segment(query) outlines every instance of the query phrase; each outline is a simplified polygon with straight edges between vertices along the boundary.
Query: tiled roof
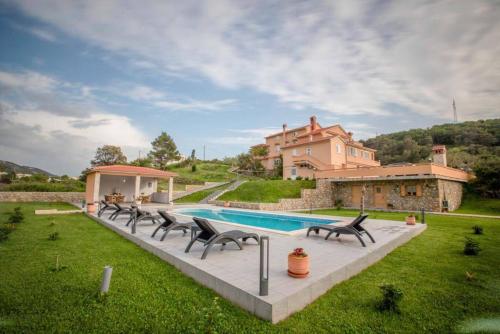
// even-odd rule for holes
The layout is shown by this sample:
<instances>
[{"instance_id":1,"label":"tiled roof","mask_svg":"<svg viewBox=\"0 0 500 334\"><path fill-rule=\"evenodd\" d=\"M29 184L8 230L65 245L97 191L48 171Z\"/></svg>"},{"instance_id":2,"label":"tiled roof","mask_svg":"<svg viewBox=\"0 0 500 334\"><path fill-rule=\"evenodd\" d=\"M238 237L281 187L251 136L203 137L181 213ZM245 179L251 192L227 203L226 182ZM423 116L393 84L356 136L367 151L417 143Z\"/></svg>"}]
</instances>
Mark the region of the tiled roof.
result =
<instances>
[{"instance_id":1,"label":"tiled roof","mask_svg":"<svg viewBox=\"0 0 500 334\"><path fill-rule=\"evenodd\" d=\"M126 175L137 175L155 177L163 178L167 178L177 176L177 174L172 172L159 170L154 168L144 167L125 165L111 165L107 166L99 166L92 169L89 173L98 172L103 174Z\"/></svg>"}]
</instances>

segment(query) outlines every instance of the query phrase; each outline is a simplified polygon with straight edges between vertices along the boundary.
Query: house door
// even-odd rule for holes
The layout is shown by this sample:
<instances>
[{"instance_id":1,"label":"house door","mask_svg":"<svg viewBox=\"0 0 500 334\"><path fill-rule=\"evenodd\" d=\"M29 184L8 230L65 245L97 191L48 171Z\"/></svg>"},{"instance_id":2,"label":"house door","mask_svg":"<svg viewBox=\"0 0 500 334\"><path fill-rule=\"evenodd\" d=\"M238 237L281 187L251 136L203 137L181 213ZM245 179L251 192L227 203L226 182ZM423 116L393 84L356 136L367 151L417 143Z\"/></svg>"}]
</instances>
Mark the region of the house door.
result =
<instances>
[{"instance_id":1,"label":"house door","mask_svg":"<svg viewBox=\"0 0 500 334\"><path fill-rule=\"evenodd\" d=\"M387 194L386 187L381 185L378 185L374 186L374 206L377 208L383 208L383 209L387 208Z\"/></svg>"},{"instance_id":2,"label":"house door","mask_svg":"<svg viewBox=\"0 0 500 334\"><path fill-rule=\"evenodd\" d=\"M352 186L351 191L351 196L352 194L351 201L351 206L354 207L360 207L361 203L362 187L360 186Z\"/></svg>"}]
</instances>

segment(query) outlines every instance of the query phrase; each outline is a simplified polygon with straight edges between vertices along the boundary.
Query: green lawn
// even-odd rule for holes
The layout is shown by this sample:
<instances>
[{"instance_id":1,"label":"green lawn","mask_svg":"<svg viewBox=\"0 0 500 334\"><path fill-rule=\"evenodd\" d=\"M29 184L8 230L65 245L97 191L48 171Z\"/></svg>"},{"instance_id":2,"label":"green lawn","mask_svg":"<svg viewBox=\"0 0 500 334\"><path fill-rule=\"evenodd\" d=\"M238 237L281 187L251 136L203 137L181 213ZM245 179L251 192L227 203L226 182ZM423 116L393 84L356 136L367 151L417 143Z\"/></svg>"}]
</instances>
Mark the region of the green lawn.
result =
<instances>
[{"instance_id":1,"label":"green lawn","mask_svg":"<svg viewBox=\"0 0 500 334\"><path fill-rule=\"evenodd\" d=\"M478 214L500 216L500 199L482 198L477 195L469 193L465 193L463 199L462 204L458 210L453 211L453 213Z\"/></svg>"},{"instance_id":2,"label":"green lawn","mask_svg":"<svg viewBox=\"0 0 500 334\"><path fill-rule=\"evenodd\" d=\"M196 171L192 173L191 166L181 167L175 165L168 167L169 170L178 174L183 180L183 182L188 182L190 185L189 180L196 181L191 184L195 184L200 181L217 182L229 181L236 178L236 174L228 172L231 167L232 166L218 163L202 162L198 162L196 165Z\"/></svg>"},{"instance_id":3,"label":"green lawn","mask_svg":"<svg viewBox=\"0 0 500 334\"><path fill-rule=\"evenodd\" d=\"M300 198L300 190L303 188L315 188L315 181L309 180L259 180L257 181L249 181L244 183L239 187L233 191L228 192L219 197L219 200L237 201L244 202L268 202L266 203L278 202L280 198Z\"/></svg>"},{"instance_id":4,"label":"green lawn","mask_svg":"<svg viewBox=\"0 0 500 334\"><path fill-rule=\"evenodd\" d=\"M496 317L500 315L500 222L495 219L485 219L428 215L428 230L353 278L338 285L303 310L275 326L260 320L223 299L218 300L220 311L208 312L217 309L213 304L215 293L201 286L169 265L116 234L82 215L52 216L33 216L34 208L63 207L68 205L22 204L26 219L0 246L0 333L39 332L85 332L114 333L137 332L200 333L210 330L220 333L403 333L446 333L454 331L466 320ZM404 293L400 314L380 312L375 307L380 297L379 285L383 283L395 283ZM472 236L471 227L476 224L483 226L485 235L475 237L484 249L478 257L462 256L464 236ZM104 265L113 265L113 273L110 294L104 299L96 297ZM0 204L0 221L5 222L10 211L19 204ZM52 272L57 254L67 268L59 272ZM46 238L54 231L60 232L60 240L50 241ZM380 213L383 218L401 219L401 214ZM477 280L470 282L465 279L465 271L474 273ZM349 215L349 211L341 211L343 215Z\"/></svg>"},{"instance_id":5,"label":"green lawn","mask_svg":"<svg viewBox=\"0 0 500 334\"><path fill-rule=\"evenodd\" d=\"M225 184L224 185L205 190L202 190L191 194L180 198L174 201L174 203L178 204L193 203L197 203L214 192L224 188L228 186L229 185Z\"/></svg>"}]
</instances>

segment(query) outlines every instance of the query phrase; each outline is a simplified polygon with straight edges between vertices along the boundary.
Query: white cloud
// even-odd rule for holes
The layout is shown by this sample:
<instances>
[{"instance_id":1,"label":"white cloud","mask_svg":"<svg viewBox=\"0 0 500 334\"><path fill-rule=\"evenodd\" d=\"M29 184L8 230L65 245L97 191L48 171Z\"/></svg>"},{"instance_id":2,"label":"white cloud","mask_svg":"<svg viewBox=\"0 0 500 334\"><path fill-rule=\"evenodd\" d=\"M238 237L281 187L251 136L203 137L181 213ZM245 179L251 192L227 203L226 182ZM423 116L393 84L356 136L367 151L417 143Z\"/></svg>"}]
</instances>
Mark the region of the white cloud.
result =
<instances>
[{"instance_id":1,"label":"white cloud","mask_svg":"<svg viewBox=\"0 0 500 334\"><path fill-rule=\"evenodd\" d=\"M187 101L180 101L160 100L153 103L156 107L164 108L170 110L179 110L202 111L215 111L220 110L237 102L233 99L227 99L211 101L205 101L193 100L191 99Z\"/></svg>"},{"instance_id":2,"label":"white cloud","mask_svg":"<svg viewBox=\"0 0 500 334\"><path fill-rule=\"evenodd\" d=\"M58 80L48 76L36 72L28 71L20 73L0 71L0 87L2 86L6 89L20 89L29 91L37 93L47 93L53 91L59 84Z\"/></svg>"},{"instance_id":3,"label":"white cloud","mask_svg":"<svg viewBox=\"0 0 500 334\"><path fill-rule=\"evenodd\" d=\"M0 95L0 158L44 168L55 173L70 173L76 175L87 166L97 147L107 144L120 146L129 157L133 158L139 149L149 148L149 140L143 132L134 126L132 121L127 117L107 111L90 104L80 102L80 94L89 96L92 88L74 83L60 81L36 72L0 72L0 88L8 88L13 94Z\"/></svg>"},{"instance_id":4,"label":"white cloud","mask_svg":"<svg viewBox=\"0 0 500 334\"><path fill-rule=\"evenodd\" d=\"M314 108L340 115L388 115L388 104L426 116L446 118L451 114L451 100L455 96L460 116L465 119L498 116L500 76L500 65L497 60L500 56L500 6L495 2L485 1L385 2L371 1L354 3L350 1L320 2L287 2L287 6L277 6L264 2L245 3L230 1L203 3L196 1L139 3L88 1L82 4L60 0L20 0L15 3L29 14L66 32L117 53L132 55L135 62L152 65L159 69L158 73L181 73L204 77L223 87L234 88L249 87L272 95L295 108ZM176 102L166 101L163 106L176 109L188 108Z\"/></svg>"},{"instance_id":5,"label":"white cloud","mask_svg":"<svg viewBox=\"0 0 500 334\"><path fill-rule=\"evenodd\" d=\"M56 42L57 40L55 34L50 31L40 27L28 26L18 25L20 24L15 23L11 23L11 26L19 30L21 30L29 33L41 39L52 42Z\"/></svg>"}]
</instances>

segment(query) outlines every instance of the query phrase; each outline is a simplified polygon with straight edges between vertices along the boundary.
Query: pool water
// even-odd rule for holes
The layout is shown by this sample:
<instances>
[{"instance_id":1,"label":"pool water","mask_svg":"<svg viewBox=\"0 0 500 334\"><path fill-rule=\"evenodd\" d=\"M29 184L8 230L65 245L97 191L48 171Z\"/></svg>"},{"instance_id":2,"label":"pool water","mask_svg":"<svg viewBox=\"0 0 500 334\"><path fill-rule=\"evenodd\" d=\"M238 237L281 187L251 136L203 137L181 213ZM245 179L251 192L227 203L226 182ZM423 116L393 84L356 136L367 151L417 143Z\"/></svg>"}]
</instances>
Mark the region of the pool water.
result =
<instances>
[{"instance_id":1,"label":"pool water","mask_svg":"<svg viewBox=\"0 0 500 334\"><path fill-rule=\"evenodd\" d=\"M307 228L314 225L323 224L331 224L339 221L334 220L305 217L277 214L223 209L196 209L184 209L176 210L176 213L189 216L204 218L211 220L215 220L240 224L259 228L263 228L281 231L289 232Z\"/></svg>"}]
</instances>

